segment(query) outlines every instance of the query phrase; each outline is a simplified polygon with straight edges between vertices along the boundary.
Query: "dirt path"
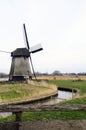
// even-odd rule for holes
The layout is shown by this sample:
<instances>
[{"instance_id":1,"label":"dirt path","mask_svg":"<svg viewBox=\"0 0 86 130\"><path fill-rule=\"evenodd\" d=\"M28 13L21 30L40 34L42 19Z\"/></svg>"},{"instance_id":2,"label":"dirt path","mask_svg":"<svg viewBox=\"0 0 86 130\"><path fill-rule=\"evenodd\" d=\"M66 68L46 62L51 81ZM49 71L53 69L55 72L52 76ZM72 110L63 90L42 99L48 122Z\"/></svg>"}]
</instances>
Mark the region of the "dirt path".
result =
<instances>
[{"instance_id":1,"label":"dirt path","mask_svg":"<svg viewBox=\"0 0 86 130\"><path fill-rule=\"evenodd\" d=\"M86 130L86 120L67 120L61 121L63 120L54 120L50 121L34 121L24 122L21 124L22 130Z\"/></svg>"},{"instance_id":2,"label":"dirt path","mask_svg":"<svg viewBox=\"0 0 86 130\"><path fill-rule=\"evenodd\" d=\"M49 121L34 121L20 122L19 123L17 122L4 123L0 123L0 130L86 130L86 120L53 120Z\"/></svg>"}]
</instances>

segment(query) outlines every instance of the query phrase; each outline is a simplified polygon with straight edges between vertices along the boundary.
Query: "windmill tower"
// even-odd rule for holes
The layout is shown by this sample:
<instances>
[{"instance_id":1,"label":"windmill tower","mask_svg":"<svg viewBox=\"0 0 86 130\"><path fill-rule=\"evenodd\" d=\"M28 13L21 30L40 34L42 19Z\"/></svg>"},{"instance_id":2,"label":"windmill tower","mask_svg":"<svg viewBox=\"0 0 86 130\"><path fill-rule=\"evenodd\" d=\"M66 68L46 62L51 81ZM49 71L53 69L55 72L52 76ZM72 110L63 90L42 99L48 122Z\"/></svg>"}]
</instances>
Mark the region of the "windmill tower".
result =
<instances>
[{"instance_id":1,"label":"windmill tower","mask_svg":"<svg viewBox=\"0 0 86 130\"><path fill-rule=\"evenodd\" d=\"M31 69L32 66L33 75L36 77L32 61L31 54L31 53L35 53L44 49L42 48L41 44L39 44L31 48L30 48L27 35L25 24L23 24L24 31L26 42L27 47L25 48L18 48L12 52L11 53L12 60L10 72L9 76L9 80L15 81L24 80L28 78L28 79L32 79L32 76ZM31 67L30 66L31 64Z\"/></svg>"}]
</instances>

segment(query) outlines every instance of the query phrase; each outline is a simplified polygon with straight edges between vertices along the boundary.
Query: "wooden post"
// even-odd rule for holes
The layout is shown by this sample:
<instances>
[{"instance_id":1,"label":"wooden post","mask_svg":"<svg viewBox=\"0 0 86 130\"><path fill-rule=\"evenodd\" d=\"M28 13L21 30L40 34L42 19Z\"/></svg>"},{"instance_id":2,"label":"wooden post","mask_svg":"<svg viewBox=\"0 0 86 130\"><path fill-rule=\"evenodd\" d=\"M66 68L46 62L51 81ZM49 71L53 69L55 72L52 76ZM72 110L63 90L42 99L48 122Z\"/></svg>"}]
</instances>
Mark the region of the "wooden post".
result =
<instances>
[{"instance_id":1,"label":"wooden post","mask_svg":"<svg viewBox=\"0 0 86 130\"><path fill-rule=\"evenodd\" d=\"M15 121L20 122L18 121L22 121L22 111L18 111L20 112L14 112L12 113L16 115L16 117Z\"/></svg>"},{"instance_id":2,"label":"wooden post","mask_svg":"<svg viewBox=\"0 0 86 130\"><path fill-rule=\"evenodd\" d=\"M73 98L73 87L72 89L72 100Z\"/></svg>"}]
</instances>

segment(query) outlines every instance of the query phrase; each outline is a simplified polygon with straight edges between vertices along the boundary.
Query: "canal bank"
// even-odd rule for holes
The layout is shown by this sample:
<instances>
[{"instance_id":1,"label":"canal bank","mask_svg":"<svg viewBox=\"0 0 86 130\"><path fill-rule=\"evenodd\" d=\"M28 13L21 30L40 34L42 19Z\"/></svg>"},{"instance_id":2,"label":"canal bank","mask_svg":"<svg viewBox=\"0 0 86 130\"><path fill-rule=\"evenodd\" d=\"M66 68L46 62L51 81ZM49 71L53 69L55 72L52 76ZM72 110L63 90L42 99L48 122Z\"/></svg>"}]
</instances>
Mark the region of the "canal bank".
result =
<instances>
[{"instance_id":1,"label":"canal bank","mask_svg":"<svg viewBox=\"0 0 86 130\"><path fill-rule=\"evenodd\" d=\"M43 81L39 82L34 81L30 81L27 83L21 83L23 82L19 83L21 82L17 83L16 82L10 83L9 82L7 83L8 82L4 83L4 82L0 84L0 105L7 104L16 104L28 102L34 102L38 100L42 100L46 98L50 98L48 97L53 96L57 94L58 92L57 86L55 85L51 85Z\"/></svg>"}]
</instances>

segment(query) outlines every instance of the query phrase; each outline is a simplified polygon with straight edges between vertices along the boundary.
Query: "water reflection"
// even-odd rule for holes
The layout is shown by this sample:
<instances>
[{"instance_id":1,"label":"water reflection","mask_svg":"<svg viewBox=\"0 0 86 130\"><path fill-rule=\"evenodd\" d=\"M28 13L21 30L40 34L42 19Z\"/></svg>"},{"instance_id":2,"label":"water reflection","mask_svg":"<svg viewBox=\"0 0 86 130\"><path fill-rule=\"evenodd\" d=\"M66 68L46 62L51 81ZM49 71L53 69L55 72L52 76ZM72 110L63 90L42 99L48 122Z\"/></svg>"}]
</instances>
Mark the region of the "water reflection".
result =
<instances>
[{"instance_id":1,"label":"water reflection","mask_svg":"<svg viewBox=\"0 0 86 130\"><path fill-rule=\"evenodd\" d=\"M41 104L45 105L49 105L56 104L62 101L69 100L67 99L72 99L75 94L75 93L70 92L68 91L58 90L58 95L54 97L51 97L51 98L41 102Z\"/></svg>"},{"instance_id":2,"label":"water reflection","mask_svg":"<svg viewBox=\"0 0 86 130\"><path fill-rule=\"evenodd\" d=\"M72 92L66 91L58 90L58 94L57 98L60 99L58 98L62 99L66 100L64 99L69 99L73 97L74 93L73 95Z\"/></svg>"},{"instance_id":3,"label":"water reflection","mask_svg":"<svg viewBox=\"0 0 86 130\"><path fill-rule=\"evenodd\" d=\"M0 112L0 118L1 118L4 117L2 118L12 115L12 112Z\"/></svg>"}]
</instances>

